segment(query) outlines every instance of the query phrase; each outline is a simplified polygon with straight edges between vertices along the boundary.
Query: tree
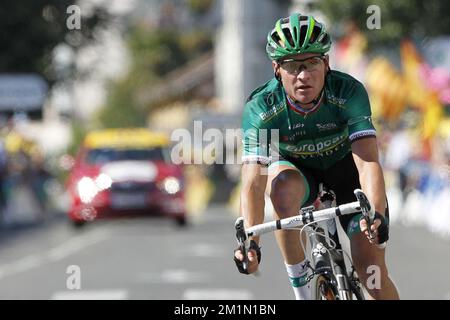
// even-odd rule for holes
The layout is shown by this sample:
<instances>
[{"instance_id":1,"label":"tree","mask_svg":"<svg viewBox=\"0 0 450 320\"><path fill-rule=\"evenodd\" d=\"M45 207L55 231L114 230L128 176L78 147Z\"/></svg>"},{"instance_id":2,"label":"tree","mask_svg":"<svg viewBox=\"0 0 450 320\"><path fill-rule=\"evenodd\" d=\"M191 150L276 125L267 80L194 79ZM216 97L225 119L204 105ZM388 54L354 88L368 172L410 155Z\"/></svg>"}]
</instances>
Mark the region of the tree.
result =
<instances>
[{"instance_id":1,"label":"tree","mask_svg":"<svg viewBox=\"0 0 450 320\"><path fill-rule=\"evenodd\" d=\"M112 18L104 7L94 7L89 16L81 15L81 29L70 30L67 24L67 20L70 16L66 9L74 4L74 0L39 0L27 1L19 0L17 1L3 1L1 6L0 15L0 56L0 72L13 73L17 72L34 73L42 74L51 87L57 81L58 77L52 65L52 51L58 44L66 43L75 49L79 48L93 41L97 30ZM71 77L77 70L72 70Z\"/></svg>"},{"instance_id":2,"label":"tree","mask_svg":"<svg viewBox=\"0 0 450 320\"><path fill-rule=\"evenodd\" d=\"M135 78L129 76L125 79L109 84L110 89L106 101L106 105L99 112L96 117L100 127L114 128L131 127L138 127L145 126L146 122L146 114L137 101L135 92L136 90Z\"/></svg>"},{"instance_id":3,"label":"tree","mask_svg":"<svg viewBox=\"0 0 450 320\"><path fill-rule=\"evenodd\" d=\"M183 66L189 61L212 49L212 31L195 28L187 31L180 27L167 28L149 27L138 21L129 25L125 38L131 54L131 68L126 78L111 84L105 107L101 109L97 116L97 120L102 127L123 127L144 126L146 122L146 115L156 107L141 101L140 96L163 81L167 74Z\"/></svg>"},{"instance_id":4,"label":"tree","mask_svg":"<svg viewBox=\"0 0 450 320\"><path fill-rule=\"evenodd\" d=\"M196 13L201 14L208 12L211 8L214 2L214 0L188 0L187 3L187 4L192 12Z\"/></svg>"},{"instance_id":5,"label":"tree","mask_svg":"<svg viewBox=\"0 0 450 320\"><path fill-rule=\"evenodd\" d=\"M448 34L450 22L450 17L448 13L450 10L450 2L445 0L433 0L429 1L421 0L362 0L358 1L348 0L318 0L313 6L323 12L330 21L331 31L336 36L340 36L339 30L343 30L343 25L351 21L355 23L358 27L366 36L369 43L369 47L374 47L382 45L398 44L400 40L405 38L422 39L435 36ZM367 13L367 8L372 5L380 7L381 28L372 30L367 28L367 20L370 16L372 12Z\"/></svg>"}]
</instances>

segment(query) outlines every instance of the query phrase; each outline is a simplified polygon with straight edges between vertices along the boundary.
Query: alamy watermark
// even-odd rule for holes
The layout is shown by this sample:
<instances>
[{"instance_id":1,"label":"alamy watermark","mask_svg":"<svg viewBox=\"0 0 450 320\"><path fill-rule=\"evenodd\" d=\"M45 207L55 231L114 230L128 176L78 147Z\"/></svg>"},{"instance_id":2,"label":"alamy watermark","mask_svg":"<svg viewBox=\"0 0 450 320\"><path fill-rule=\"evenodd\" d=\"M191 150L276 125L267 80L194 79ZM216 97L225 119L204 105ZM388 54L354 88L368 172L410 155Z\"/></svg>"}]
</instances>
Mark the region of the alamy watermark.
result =
<instances>
[{"instance_id":1,"label":"alamy watermark","mask_svg":"<svg viewBox=\"0 0 450 320\"><path fill-rule=\"evenodd\" d=\"M81 268L77 265L69 265L66 270L66 274L70 274L69 275L66 280L66 288L69 290L80 290L81 288Z\"/></svg>"},{"instance_id":2,"label":"alamy watermark","mask_svg":"<svg viewBox=\"0 0 450 320\"><path fill-rule=\"evenodd\" d=\"M381 288L381 270L379 266L375 265L370 265L367 269L366 273L371 275L366 279L366 285L367 289L372 290L376 289L380 290Z\"/></svg>"},{"instance_id":3,"label":"alamy watermark","mask_svg":"<svg viewBox=\"0 0 450 320\"><path fill-rule=\"evenodd\" d=\"M278 160L279 154L276 150L279 150L279 129L250 129L243 131L241 128L220 130L216 128L210 128L203 130L203 121L194 121L193 132L183 128L174 130L171 135L171 140L174 144L171 150L171 159L174 164L243 164L243 158L238 152L244 144L244 158L250 161L269 161L274 162Z\"/></svg>"},{"instance_id":4,"label":"alamy watermark","mask_svg":"<svg viewBox=\"0 0 450 320\"><path fill-rule=\"evenodd\" d=\"M79 6L75 5L69 5L71 6L67 7L66 13L70 15L68 17L66 20L66 25L69 30L80 30L81 28L81 9Z\"/></svg>"},{"instance_id":5,"label":"alamy watermark","mask_svg":"<svg viewBox=\"0 0 450 320\"><path fill-rule=\"evenodd\" d=\"M381 29L381 10L379 6L377 5L371 5L367 7L366 13L371 15L366 19L366 25L369 30L380 29Z\"/></svg>"}]
</instances>

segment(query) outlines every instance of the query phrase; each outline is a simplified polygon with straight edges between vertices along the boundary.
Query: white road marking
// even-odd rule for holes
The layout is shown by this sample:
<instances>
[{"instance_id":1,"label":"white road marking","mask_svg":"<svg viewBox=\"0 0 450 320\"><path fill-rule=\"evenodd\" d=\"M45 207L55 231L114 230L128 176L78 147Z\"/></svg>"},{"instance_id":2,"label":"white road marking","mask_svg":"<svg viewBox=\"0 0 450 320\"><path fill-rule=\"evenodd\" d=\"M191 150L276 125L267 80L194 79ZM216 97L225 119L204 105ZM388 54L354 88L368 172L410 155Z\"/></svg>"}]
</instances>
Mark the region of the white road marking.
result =
<instances>
[{"instance_id":1,"label":"white road marking","mask_svg":"<svg viewBox=\"0 0 450 320\"><path fill-rule=\"evenodd\" d=\"M128 291L123 289L114 289L110 290L82 290L62 291L56 292L52 295L51 300L124 300L128 298Z\"/></svg>"},{"instance_id":2,"label":"white road marking","mask_svg":"<svg viewBox=\"0 0 450 320\"><path fill-rule=\"evenodd\" d=\"M138 282L157 283L169 283L173 284L188 283L205 282L209 281L213 278L209 275L198 272L193 272L182 269L175 269L171 270L165 270L161 273L147 273L139 275L137 279Z\"/></svg>"},{"instance_id":3,"label":"white road marking","mask_svg":"<svg viewBox=\"0 0 450 320\"><path fill-rule=\"evenodd\" d=\"M44 259L43 257L37 254L33 254L22 258L21 258L11 263L3 265L0 266L0 279L7 276L18 273L27 271L34 267L41 265L43 263Z\"/></svg>"},{"instance_id":4,"label":"white road marking","mask_svg":"<svg viewBox=\"0 0 450 320\"><path fill-rule=\"evenodd\" d=\"M74 237L56 247L51 249L46 252L39 254L32 254L6 264L0 265L0 279L23 272L27 271L33 268L38 267L44 264L61 260L87 247L104 240L109 237L109 233L104 230L96 230L89 233Z\"/></svg>"},{"instance_id":5,"label":"white road marking","mask_svg":"<svg viewBox=\"0 0 450 320\"><path fill-rule=\"evenodd\" d=\"M75 237L54 248L50 249L45 256L51 261L56 261L61 260L67 257L84 248L105 240L109 237L109 232L102 230L96 230L89 234Z\"/></svg>"},{"instance_id":6,"label":"white road marking","mask_svg":"<svg viewBox=\"0 0 450 320\"><path fill-rule=\"evenodd\" d=\"M205 243L196 243L189 247L185 250L183 250L184 255L196 257L205 257L210 258L223 257L226 252L226 250L224 246L217 245Z\"/></svg>"},{"instance_id":7,"label":"white road marking","mask_svg":"<svg viewBox=\"0 0 450 320\"><path fill-rule=\"evenodd\" d=\"M185 290L182 296L182 300L249 300L253 299L253 294L247 290L227 289L221 288L216 289L189 289Z\"/></svg>"}]
</instances>

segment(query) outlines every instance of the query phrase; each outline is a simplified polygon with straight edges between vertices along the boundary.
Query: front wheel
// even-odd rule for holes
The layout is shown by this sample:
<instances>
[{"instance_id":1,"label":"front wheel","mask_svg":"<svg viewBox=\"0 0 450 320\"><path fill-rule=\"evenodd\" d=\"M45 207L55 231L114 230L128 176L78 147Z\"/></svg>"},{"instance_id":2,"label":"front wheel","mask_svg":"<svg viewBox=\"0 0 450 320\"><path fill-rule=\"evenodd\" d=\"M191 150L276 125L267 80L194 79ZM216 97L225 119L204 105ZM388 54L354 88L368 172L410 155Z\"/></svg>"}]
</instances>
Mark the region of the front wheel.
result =
<instances>
[{"instance_id":1,"label":"front wheel","mask_svg":"<svg viewBox=\"0 0 450 320\"><path fill-rule=\"evenodd\" d=\"M80 229L85 226L86 222L85 220L71 220L71 224L73 228L78 229Z\"/></svg>"},{"instance_id":2,"label":"front wheel","mask_svg":"<svg viewBox=\"0 0 450 320\"><path fill-rule=\"evenodd\" d=\"M364 292L358 279L356 278L351 278L349 282L350 287L353 294L357 301L358 300L365 300Z\"/></svg>"},{"instance_id":3,"label":"front wheel","mask_svg":"<svg viewBox=\"0 0 450 320\"><path fill-rule=\"evenodd\" d=\"M311 281L311 300L337 300L337 292L335 287L331 281L327 276L322 274L317 274Z\"/></svg>"}]
</instances>

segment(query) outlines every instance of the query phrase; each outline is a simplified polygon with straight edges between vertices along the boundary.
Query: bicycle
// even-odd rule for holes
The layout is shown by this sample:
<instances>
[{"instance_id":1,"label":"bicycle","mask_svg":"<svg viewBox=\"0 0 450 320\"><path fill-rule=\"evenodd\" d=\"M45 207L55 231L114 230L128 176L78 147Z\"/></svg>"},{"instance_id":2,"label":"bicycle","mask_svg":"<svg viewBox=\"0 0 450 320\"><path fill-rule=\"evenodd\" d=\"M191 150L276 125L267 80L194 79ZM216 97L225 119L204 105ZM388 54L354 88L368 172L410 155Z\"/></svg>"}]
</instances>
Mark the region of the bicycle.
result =
<instances>
[{"instance_id":1,"label":"bicycle","mask_svg":"<svg viewBox=\"0 0 450 320\"><path fill-rule=\"evenodd\" d=\"M300 209L299 215L256 225L245 229L243 217L239 217L235 222L236 238L244 256L243 266L245 270L248 266L247 251L249 247L249 237L260 235L278 230L295 229L300 229L300 236L305 229L309 243L309 247L307 251L301 239L301 244L308 259L308 268L312 271L306 280L311 283L311 299L316 300L351 300L355 298L360 301L365 299L361 283L357 275L350 256L342 250L336 226L336 217L361 211L369 226L369 236L373 237L370 228L374 219L374 210L363 191L355 188L354 193L358 201L335 206L335 197L333 192L322 187L318 196L323 207L318 211L314 205ZM350 268L348 268L343 253L347 254L350 263Z\"/></svg>"}]
</instances>

